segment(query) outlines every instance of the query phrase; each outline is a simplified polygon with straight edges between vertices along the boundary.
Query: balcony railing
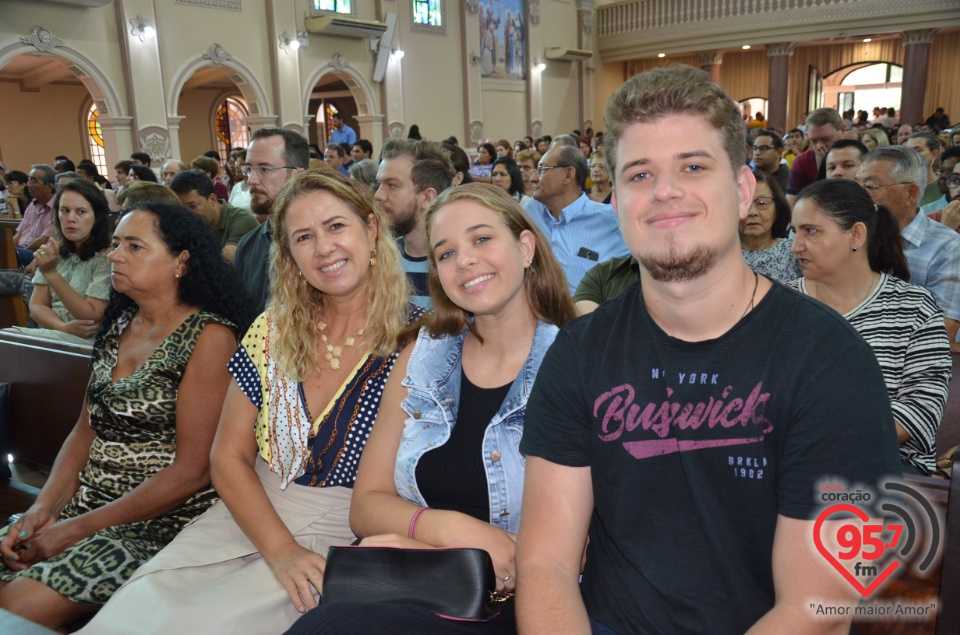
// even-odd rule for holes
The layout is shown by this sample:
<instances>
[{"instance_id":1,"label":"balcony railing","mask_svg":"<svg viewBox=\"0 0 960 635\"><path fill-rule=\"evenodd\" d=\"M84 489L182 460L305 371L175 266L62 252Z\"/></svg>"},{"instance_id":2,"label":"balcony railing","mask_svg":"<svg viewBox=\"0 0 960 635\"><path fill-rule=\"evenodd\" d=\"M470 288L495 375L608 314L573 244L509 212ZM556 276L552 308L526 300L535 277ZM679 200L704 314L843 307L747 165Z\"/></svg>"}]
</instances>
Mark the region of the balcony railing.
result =
<instances>
[{"instance_id":1,"label":"balcony railing","mask_svg":"<svg viewBox=\"0 0 960 635\"><path fill-rule=\"evenodd\" d=\"M639 0L597 8L598 33L601 37L658 28L720 19L771 13L781 11L851 4L864 0Z\"/></svg>"}]
</instances>

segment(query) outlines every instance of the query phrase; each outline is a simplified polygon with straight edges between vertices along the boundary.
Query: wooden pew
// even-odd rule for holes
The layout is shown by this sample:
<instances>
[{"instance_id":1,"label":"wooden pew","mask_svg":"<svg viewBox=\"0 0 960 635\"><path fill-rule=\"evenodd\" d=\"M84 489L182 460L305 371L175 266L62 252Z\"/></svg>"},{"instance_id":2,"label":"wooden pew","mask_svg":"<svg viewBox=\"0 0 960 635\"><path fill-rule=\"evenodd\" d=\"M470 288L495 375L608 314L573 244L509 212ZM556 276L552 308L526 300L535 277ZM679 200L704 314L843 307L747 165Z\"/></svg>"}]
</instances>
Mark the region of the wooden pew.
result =
<instances>
[{"instance_id":1,"label":"wooden pew","mask_svg":"<svg viewBox=\"0 0 960 635\"><path fill-rule=\"evenodd\" d=\"M61 446L78 419L90 373L91 346L48 340L10 331L0 331L0 382L11 384L8 413L8 451L19 461L43 467L51 467Z\"/></svg>"},{"instance_id":2,"label":"wooden pew","mask_svg":"<svg viewBox=\"0 0 960 635\"><path fill-rule=\"evenodd\" d=\"M905 573L883 586L870 600L889 603L921 603L939 598L936 620L915 622L898 620L884 621L854 621L854 632L858 635L957 635L960 631L960 492L960 481L905 475L904 482L921 493L947 522L941 528L941 538L943 546L943 557L928 575L916 575L914 565L921 560L926 553L926 548L914 549L911 561L906 563ZM955 460L955 470L959 467Z\"/></svg>"},{"instance_id":3,"label":"wooden pew","mask_svg":"<svg viewBox=\"0 0 960 635\"><path fill-rule=\"evenodd\" d=\"M942 603L937 621L936 635L955 635L960 632L960 453L953 460L953 475L949 495L952 503L947 512L945 532L946 539L941 567L940 597Z\"/></svg>"},{"instance_id":4,"label":"wooden pew","mask_svg":"<svg viewBox=\"0 0 960 635\"><path fill-rule=\"evenodd\" d=\"M0 295L0 328L11 326L27 326L27 308L21 295ZM0 227L0 269L17 270L18 266L16 250L13 238L14 231L5 225Z\"/></svg>"}]
</instances>

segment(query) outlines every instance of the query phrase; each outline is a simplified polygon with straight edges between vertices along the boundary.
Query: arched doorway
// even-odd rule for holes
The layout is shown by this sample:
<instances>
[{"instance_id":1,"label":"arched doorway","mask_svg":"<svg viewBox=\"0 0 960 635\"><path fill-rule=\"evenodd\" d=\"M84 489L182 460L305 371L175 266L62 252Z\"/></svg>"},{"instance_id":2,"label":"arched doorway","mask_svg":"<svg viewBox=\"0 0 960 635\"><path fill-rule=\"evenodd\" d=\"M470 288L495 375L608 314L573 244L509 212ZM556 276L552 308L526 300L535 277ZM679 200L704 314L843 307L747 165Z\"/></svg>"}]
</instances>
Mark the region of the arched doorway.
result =
<instances>
[{"instance_id":1,"label":"arched doorway","mask_svg":"<svg viewBox=\"0 0 960 635\"><path fill-rule=\"evenodd\" d=\"M98 124L90 128L90 120L93 110L100 116L97 98L82 79L86 74L76 66L70 67L57 57L20 54L12 57L0 70L0 103L4 104L4 117L0 118L0 156L11 169L28 170L31 164L42 163L53 164L55 156L66 155L76 164L85 159L92 159L105 177L112 177L110 157L118 157L118 151ZM91 141L100 152L92 152Z\"/></svg>"},{"instance_id":2,"label":"arched doorway","mask_svg":"<svg viewBox=\"0 0 960 635\"><path fill-rule=\"evenodd\" d=\"M864 62L843 67L828 74L823 78L824 106L836 108L839 112L864 110L871 114L874 107L894 108L899 112L902 94L903 68L896 64L885 62Z\"/></svg>"},{"instance_id":3,"label":"arched doorway","mask_svg":"<svg viewBox=\"0 0 960 635\"><path fill-rule=\"evenodd\" d=\"M245 147L249 143L250 129L248 121L249 107L238 86L222 68L211 66L205 66L195 70L184 83L177 99L176 111L179 117L179 149L173 148L173 157L188 165L195 158L210 150L217 150L222 162L226 160L230 150L235 147Z\"/></svg>"},{"instance_id":4,"label":"arched doorway","mask_svg":"<svg viewBox=\"0 0 960 635\"><path fill-rule=\"evenodd\" d=\"M337 54L332 61L315 69L304 84L302 107L305 114L305 133L311 142L322 148L329 137L329 119L334 110L344 112L345 122L356 131L358 138L368 139L372 144L376 156L379 152L384 136L383 117L378 110L378 99L362 74L355 69L347 59Z\"/></svg>"},{"instance_id":5,"label":"arched doorway","mask_svg":"<svg viewBox=\"0 0 960 635\"><path fill-rule=\"evenodd\" d=\"M345 124L357 132L358 138L361 138L359 127L356 117L359 113L357 103L347 85L337 74L326 74L317 82L311 94L307 112L311 117L311 122L305 132L310 144L316 145L322 153L328 139L334 128L332 120L332 116L336 113L342 116Z\"/></svg>"}]
</instances>

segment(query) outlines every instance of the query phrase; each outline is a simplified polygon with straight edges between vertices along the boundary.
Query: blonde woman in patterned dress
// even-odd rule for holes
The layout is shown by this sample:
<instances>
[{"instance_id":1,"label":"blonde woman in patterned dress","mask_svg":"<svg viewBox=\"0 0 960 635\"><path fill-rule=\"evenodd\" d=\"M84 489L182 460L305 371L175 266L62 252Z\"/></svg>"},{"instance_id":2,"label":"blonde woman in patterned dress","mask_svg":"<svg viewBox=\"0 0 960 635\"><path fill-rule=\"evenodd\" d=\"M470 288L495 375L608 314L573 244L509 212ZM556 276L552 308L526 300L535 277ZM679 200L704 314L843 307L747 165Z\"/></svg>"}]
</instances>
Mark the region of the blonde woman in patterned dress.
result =
<instances>
[{"instance_id":1,"label":"blonde woman in patterned dress","mask_svg":"<svg viewBox=\"0 0 960 635\"><path fill-rule=\"evenodd\" d=\"M21 518L0 532L0 549L5 567L0 572L0 607L51 628L59 628L80 615L96 610L140 566L173 539L183 526L210 506L217 498L210 485L209 455L229 377L225 365L236 345L235 326L243 326L242 290L202 220L181 207L145 202L122 218L114 234L110 260L114 290L94 346L93 371L80 418L60 452L48 480L34 504Z\"/></svg>"},{"instance_id":2,"label":"blonde woman in patterned dress","mask_svg":"<svg viewBox=\"0 0 960 635\"><path fill-rule=\"evenodd\" d=\"M303 612L317 605L328 546L352 543L348 515L358 461L374 421L384 384L396 360L399 336L418 309L409 303L409 290L387 219L374 205L368 186L338 174L307 172L286 184L272 210L274 290L266 311L255 321L229 364L232 380L212 453L213 481L222 500L145 567L141 568L85 630L90 633L281 633Z\"/></svg>"}]
</instances>

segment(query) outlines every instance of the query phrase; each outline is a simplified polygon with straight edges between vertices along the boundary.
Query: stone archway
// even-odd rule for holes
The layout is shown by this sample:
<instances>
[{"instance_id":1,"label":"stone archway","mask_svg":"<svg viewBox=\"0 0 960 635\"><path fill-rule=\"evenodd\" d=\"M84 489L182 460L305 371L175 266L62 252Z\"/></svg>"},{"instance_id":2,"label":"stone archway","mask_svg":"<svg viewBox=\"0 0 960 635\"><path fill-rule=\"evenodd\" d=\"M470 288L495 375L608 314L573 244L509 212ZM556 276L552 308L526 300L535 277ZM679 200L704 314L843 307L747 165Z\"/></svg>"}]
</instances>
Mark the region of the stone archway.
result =
<instances>
[{"instance_id":1,"label":"stone archway","mask_svg":"<svg viewBox=\"0 0 960 635\"><path fill-rule=\"evenodd\" d=\"M247 121L252 131L268 126L274 125L277 118L272 112L269 99L263 86L249 67L241 61L235 58L220 45L215 43L206 52L187 59L175 72L166 92L167 126L170 137L170 147L180 151L181 147L179 130L184 117L179 111L179 101L187 83L197 72L207 69L215 69L223 73L237 89L245 102L248 110Z\"/></svg>"},{"instance_id":2,"label":"stone archway","mask_svg":"<svg viewBox=\"0 0 960 635\"><path fill-rule=\"evenodd\" d=\"M302 106L305 126L311 125L313 118L310 114L310 103L313 92L318 83L328 75L334 75L345 84L357 106L358 137L367 139L378 149L383 143L382 115L379 111L379 100L371 87L362 74L341 55L337 53L332 60L315 69L303 85Z\"/></svg>"},{"instance_id":3,"label":"stone archway","mask_svg":"<svg viewBox=\"0 0 960 635\"><path fill-rule=\"evenodd\" d=\"M31 33L18 39L0 43L0 68L4 67L19 55L33 55L48 56L60 63L83 84L100 111L99 120L103 134L104 148L109 164L129 155L133 151L132 120L120 92L103 69L86 54L58 37L42 26L36 26Z\"/></svg>"}]
</instances>

